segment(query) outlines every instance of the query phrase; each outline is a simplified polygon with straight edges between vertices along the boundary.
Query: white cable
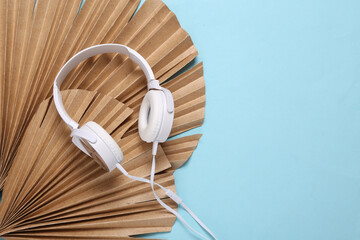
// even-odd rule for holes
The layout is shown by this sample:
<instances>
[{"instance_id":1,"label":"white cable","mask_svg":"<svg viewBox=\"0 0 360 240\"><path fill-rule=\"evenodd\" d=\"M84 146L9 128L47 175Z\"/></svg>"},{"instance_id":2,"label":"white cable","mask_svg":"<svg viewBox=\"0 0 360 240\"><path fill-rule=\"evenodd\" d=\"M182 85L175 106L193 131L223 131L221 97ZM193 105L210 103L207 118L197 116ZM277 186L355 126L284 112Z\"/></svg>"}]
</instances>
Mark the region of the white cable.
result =
<instances>
[{"instance_id":1,"label":"white cable","mask_svg":"<svg viewBox=\"0 0 360 240\"><path fill-rule=\"evenodd\" d=\"M151 187L155 197L160 204L167 210L173 214L185 225L191 230L195 233L203 238L209 240L205 236L201 234L191 227L179 214L170 207L163 202L158 196L155 191L154 186L155 165L155 154L153 157L151 172L150 181Z\"/></svg>"},{"instance_id":2,"label":"white cable","mask_svg":"<svg viewBox=\"0 0 360 240\"><path fill-rule=\"evenodd\" d=\"M129 178L133 180L142 182L150 184L150 180L143 178L130 175L128 173L120 164L116 164L117 169L122 172L122 174ZM162 190L166 192L169 189L164 188L162 185L158 184L155 182L154 184L161 188Z\"/></svg>"},{"instance_id":3,"label":"white cable","mask_svg":"<svg viewBox=\"0 0 360 240\"><path fill-rule=\"evenodd\" d=\"M209 230L211 229L208 229L204 223L189 209L191 208L188 208L182 201L180 204L193 218L200 226L204 229L215 239L217 239L214 234Z\"/></svg>"},{"instance_id":4,"label":"white cable","mask_svg":"<svg viewBox=\"0 0 360 240\"><path fill-rule=\"evenodd\" d=\"M155 155L157 151L157 141L156 143L154 142L152 153L153 153L153 157L151 170L150 181L147 179L130 175L128 173L119 163L115 166L127 177L133 180L142 182L146 183L150 183L153 193L156 199L159 203L161 205L167 210L173 214L186 226L192 231L198 235L205 239L209 239L208 238L201 234L190 226L182 217L181 215L180 215L174 210L162 201L158 196L155 191L154 186L155 185L161 188L166 194L169 197L175 202L184 208L201 227L205 230L215 239L217 239L215 236L205 225L183 202L181 198L171 190L166 188L159 184L155 182L154 183L155 169Z\"/></svg>"}]
</instances>

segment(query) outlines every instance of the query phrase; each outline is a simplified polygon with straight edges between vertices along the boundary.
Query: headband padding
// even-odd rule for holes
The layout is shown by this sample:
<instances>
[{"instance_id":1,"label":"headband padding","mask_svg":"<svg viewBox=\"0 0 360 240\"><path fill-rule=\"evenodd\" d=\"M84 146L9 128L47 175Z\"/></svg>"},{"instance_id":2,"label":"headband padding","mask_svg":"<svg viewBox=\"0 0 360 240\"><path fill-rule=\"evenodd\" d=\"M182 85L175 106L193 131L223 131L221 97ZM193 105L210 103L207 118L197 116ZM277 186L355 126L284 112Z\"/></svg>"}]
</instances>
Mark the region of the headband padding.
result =
<instances>
[{"instance_id":1,"label":"headband padding","mask_svg":"<svg viewBox=\"0 0 360 240\"><path fill-rule=\"evenodd\" d=\"M164 92L157 90L150 90L145 96L142 102L139 114L138 126L139 132L141 139L149 143L154 141L159 133L161 126L163 117L164 105L165 104L164 99Z\"/></svg>"}]
</instances>

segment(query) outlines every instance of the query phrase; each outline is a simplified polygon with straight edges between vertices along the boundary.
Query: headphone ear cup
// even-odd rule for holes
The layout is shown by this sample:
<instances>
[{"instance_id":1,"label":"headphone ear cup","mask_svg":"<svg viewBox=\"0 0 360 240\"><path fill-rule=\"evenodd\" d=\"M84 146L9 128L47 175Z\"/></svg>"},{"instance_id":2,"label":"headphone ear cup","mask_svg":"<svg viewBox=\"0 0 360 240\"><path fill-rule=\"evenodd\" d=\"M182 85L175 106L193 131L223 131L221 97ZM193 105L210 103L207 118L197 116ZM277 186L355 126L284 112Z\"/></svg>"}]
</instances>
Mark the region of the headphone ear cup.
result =
<instances>
[{"instance_id":1,"label":"headphone ear cup","mask_svg":"<svg viewBox=\"0 0 360 240\"><path fill-rule=\"evenodd\" d=\"M163 114L165 101L164 92L157 90L148 91L143 100L140 108L138 124L139 134L142 140L146 142L154 142L159 133L161 126L163 118Z\"/></svg>"},{"instance_id":2,"label":"headphone ear cup","mask_svg":"<svg viewBox=\"0 0 360 240\"><path fill-rule=\"evenodd\" d=\"M88 141L83 141L85 147L89 153L93 158L101 167L107 171L111 171L116 168L116 164L121 163L123 159L123 154L119 146L106 130L96 123L91 120L81 127L81 129L85 129L93 132L96 136L96 142L92 143Z\"/></svg>"}]
</instances>

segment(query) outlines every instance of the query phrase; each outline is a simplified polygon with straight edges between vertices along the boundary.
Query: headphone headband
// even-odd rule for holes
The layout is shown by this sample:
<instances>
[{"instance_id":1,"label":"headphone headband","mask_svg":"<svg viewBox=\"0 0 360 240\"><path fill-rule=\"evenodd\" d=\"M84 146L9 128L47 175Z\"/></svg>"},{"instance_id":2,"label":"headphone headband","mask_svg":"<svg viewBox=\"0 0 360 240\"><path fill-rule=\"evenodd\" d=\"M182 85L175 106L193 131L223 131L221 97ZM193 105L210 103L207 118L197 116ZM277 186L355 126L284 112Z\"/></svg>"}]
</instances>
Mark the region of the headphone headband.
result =
<instances>
[{"instance_id":1,"label":"headphone headband","mask_svg":"<svg viewBox=\"0 0 360 240\"><path fill-rule=\"evenodd\" d=\"M171 92L159 85L159 81L155 79L154 75L150 66L144 58L137 52L126 46L118 44L103 44L90 47L81 51L68 60L60 70L55 79L53 87L53 97L56 108L61 117L71 130L71 135L73 143L82 151L92 158L102 167L106 170L111 172L114 168L118 168L123 174L133 180L150 183L154 195L157 201L167 210L172 213L177 217L190 229L203 238L208 239L196 231L175 211L161 200L156 193L154 189L155 184L164 190L166 195L179 204L215 239L217 238L211 232L182 201L180 197L170 190L154 182L155 170L155 156L157 151L158 143L165 142L171 133L174 117L174 101ZM123 154L119 146L107 131L96 123L91 121L86 123L79 128L79 124L69 116L64 107L60 90L61 85L69 72L86 59L103 53L118 53L127 55L132 60L137 63L145 74L147 81L148 92L145 96L141 105L139 115L139 132L141 139L149 143L153 143L152 153L153 157L150 180L129 175L126 171L120 164L123 160Z\"/></svg>"},{"instance_id":2,"label":"headphone headband","mask_svg":"<svg viewBox=\"0 0 360 240\"><path fill-rule=\"evenodd\" d=\"M77 65L88 58L95 56L99 54L112 53L116 53L123 54L127 56L133 61L140 66L140 67L145 74L147 81L148 89L161 89L159 82L155 78L151 68L147 61L138 53L134 50L126 46L119 44L100 44L102 45L97 45L84 49L76 54L69 60L65 64L58 73L55 79L53 87L53 96L55 105L61 117L64 121L72 130L78 128L79 124L76 122L69 116L64 107L60 90L61 85L69 72L74 69Z\"/></svg>"}]
</instances>

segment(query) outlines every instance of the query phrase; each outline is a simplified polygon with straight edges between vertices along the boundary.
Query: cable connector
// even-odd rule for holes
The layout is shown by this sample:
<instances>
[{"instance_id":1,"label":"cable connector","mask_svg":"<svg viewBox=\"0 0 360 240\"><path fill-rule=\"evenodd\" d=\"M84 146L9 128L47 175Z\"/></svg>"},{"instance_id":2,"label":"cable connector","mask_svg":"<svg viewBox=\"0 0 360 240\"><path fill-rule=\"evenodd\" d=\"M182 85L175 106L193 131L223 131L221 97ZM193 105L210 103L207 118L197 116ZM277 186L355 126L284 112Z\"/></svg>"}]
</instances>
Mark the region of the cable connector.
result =
<instances>
[{"instance_id":1,"label":"cable connector","mask_svg":"<svg viewBox=\"0 0 360 240\"><path fill-rule=\"evenodd\" d=\"M168 188L166 192L165 192L167 196L171 198L172 200L178 204L181 204L182 203L182 199L176 194L171 190L169 189Z\"/></svg>"},{"instance_id":2,"label":"cable connector","mask_svg":"<svg viewBox=\"0 0 360 240\"><path fill-rule=\"evenodd\" d=\"M154 141L153 144L152 151L152 155L155 156L156 156L158 147L158 141Z\"/></svg>"}]
</instances>

